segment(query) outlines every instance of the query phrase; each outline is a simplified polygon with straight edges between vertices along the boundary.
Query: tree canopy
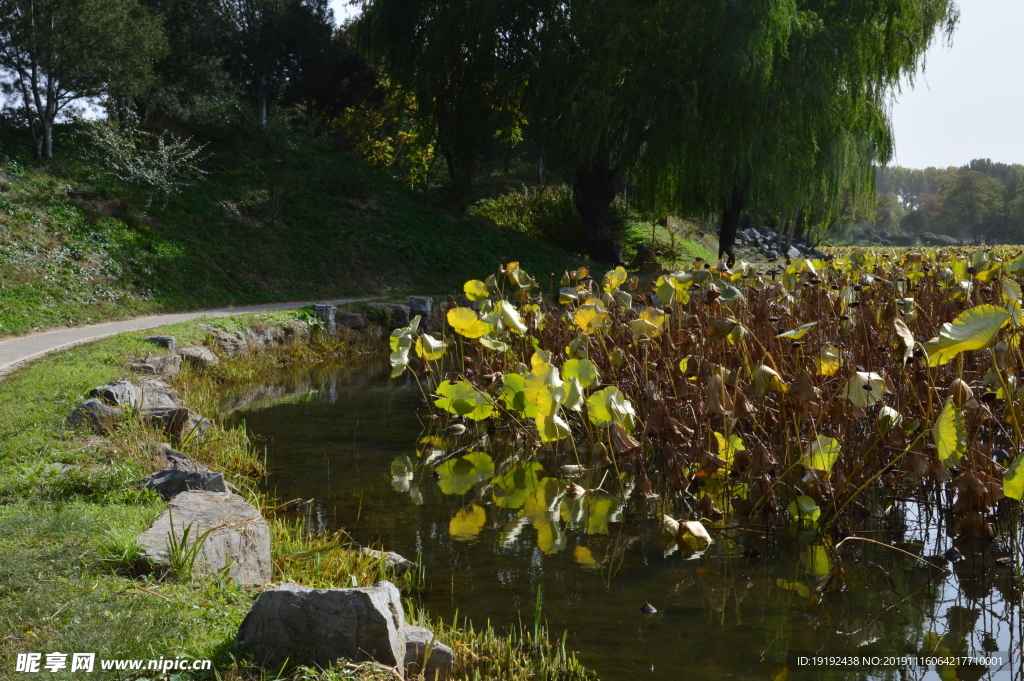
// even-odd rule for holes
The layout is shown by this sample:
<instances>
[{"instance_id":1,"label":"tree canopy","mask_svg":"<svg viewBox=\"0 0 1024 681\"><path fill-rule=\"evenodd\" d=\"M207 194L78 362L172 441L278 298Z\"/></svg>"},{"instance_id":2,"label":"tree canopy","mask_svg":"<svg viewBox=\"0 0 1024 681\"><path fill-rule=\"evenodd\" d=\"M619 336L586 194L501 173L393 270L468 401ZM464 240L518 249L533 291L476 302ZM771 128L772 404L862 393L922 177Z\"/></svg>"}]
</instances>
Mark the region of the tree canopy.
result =
<instances>
[{"instance_id":1,"label":"tree canopy","mask_svg":"<svg viewBox=\"0 0 1024 681\"><path fill-rule=\"evenodd\" d=\"M431 120L448 153L468 166L481 159L484 137L511 139L513 130L535 142L539 158L573 184L575 201L587 228L590 255L603 262L617 261L609 227L609 204L623 189L647 207L685 211L723 211L723 252L732 253L728 226L742 210L757 207L783 208L814 205L823 217L834 205L843 188L861 189L872 182L872 161L887 159L892 145L886 103L900 79L913 74L938 31L951 29L958 17L953 0L852 0L843 3L782 1L681 3L662 0L531 2L504 0L373 0L366 14L366 45L390 74L417 94L421 115ZM446 134L446 130L474 129L473 135Z\"/></svg>"}]
</instances>

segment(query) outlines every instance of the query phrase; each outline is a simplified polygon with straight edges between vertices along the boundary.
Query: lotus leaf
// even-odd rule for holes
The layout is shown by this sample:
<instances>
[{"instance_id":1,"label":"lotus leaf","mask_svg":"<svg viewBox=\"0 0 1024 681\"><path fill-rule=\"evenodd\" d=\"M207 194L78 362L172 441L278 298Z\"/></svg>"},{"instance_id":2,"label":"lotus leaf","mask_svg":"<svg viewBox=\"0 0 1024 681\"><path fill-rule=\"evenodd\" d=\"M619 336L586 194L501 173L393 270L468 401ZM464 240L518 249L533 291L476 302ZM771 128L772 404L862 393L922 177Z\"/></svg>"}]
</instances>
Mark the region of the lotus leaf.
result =
<instances>
[{"instance_id":1,"label":"lotus leaf","mask_svg":"<svg viewBox=\"0 0 1024 681\"><path fill-rule=\"evenodd\" d=\"M425 360L438 360L446 353L447 345L444 341L435 339L431 335L423 333L417 340L416 345L417 356Z\"/></svg>"},{"instance_id":2,"label":"lotus leaf","mask_svg":"<svg viewBox=\"0 0 1024 681\"><path fill-rule=\"evenodd\" d=\"M447 380L439 384L436 391L440 398L435 401L435 405L449 412L475 420L482 420L487 418L492 414L494 406L490 397L464 381L453 381Z\"/></svg>"},{"instance_id":3,"label":"lotus leaf","mask_svg":"<svg viewBox=\"0 0 1024 681\"><path fill-rule=\"evenodd\" d=\"M607 328L610 322L608 313L604 308L596 303L591 303L580 306L573 315L573 320L578 327L585 333L590 334Z\"/></svg>"},{"instance_id":4,"label":"lotus leaf","mask_svg":"<svg viewBox=\"0 0 1024 681\"><path fill-rule=\"evenodd\" d=\"M816 522L820 516L821 511L814 499L808 496L801 495L791 502L789 508L790 515L796 520L803 521L808 520L812 522Z\"/></svg>"},{"instance_id":5,"label":"lotus leaf","mask_svg":"<svg viewBox=\"0 0 1024 681\"><path fill-rule=\"evenodd\" d=\"M610 293L616 290L626 282L628 276L624 268L620 266L605 273L603 280L603 290Z\"/></svg>"},{"instance_id":6,"label":"lotus leaf","mask_svg":"<svg viewBox=\"0 0 1024 681\"><path fill-rule=\"evenodd\" d=\"M928 362L931 367L946 364L961 352L989 347L994 341L999 331L1010 319L1010 314L1006 309L993 305L985 304L966 310L955 318L953 322L943 324L938 336L922 344L928 355Z\"/></svg>"},{"instance_id":7,"label":"lotus leaf","mask_svg":"<svg viewBox=\"0 0 1024 681\"><path fill-rule=\"evenodd\" d=\"M840 454L841 447L839 441L834 438L818 435L814 441L810 444L800 462L804 467L830 472Z\"/></svg>"},{"instance_id":8,"label":"lotus leaf","mask_svg":"<svg viewBox=\"0 0 1024 681\"><path fill-rule=\"evenodd\" d=\"M795 340L799 340L803 338L809 330L819 323L815 321L800 326L795 329L783 332L776 337L787 338Z\"/></svg>"},{"instance_id":9,"label":"lotus leaf","mask_svg":"<svg viewBox=\"0 0 1024 681\"><path fill-rule=\"evenodd\" d=\"M489 479L494 474L494 463L490 456L483 452L471 452L463 456L447 461L437 466L436 471L440 477L438 485L441 492L450 495L457 495L466 493L478 482Z\"/></svg>"},{"instance_id":10,"label":"lotus leaf","mask_svg":"<svg viewBox=\"0 0 1024 681\"><path fill-rule=\"evenodd\" d=\"M871 372L857 372L848 380L843 397L856 407L865 407L873 405L882 399L885 393L885 381L879 374Z\"/></svg>"},{"instance_id":11,"label":"lotus leaf","mask_svg":"<svg viewBox=\"0 0 1024 681\"><path fill-rule=\"evenodd\" d=\"M500 476L491 480L495 486L492 494L495 504L502 508L521 508L525 503L528 497L536 491L540 483L539 473L543 472L543 465L535 463L522 463L513 467Z\"/></svg>"},{"instance_id":12,"label":"lotus leaf","mask_svg":"<svg viewBox=\"0 0 1024 681\"><path fill-rule=\"evenodd\" d=\"M478 338L488 333L491 327L484 321L480 319L475 311L469 308L458 307L448 311L447 316L447 320L456 332L467 338Z\"/></svg>"},{"instance_id":13,"label":"lotus leaf","mask_svg":"<svg viewBox=\"0 0 1024 681\"><path fill-rule=\"evenodd\" d=\"M593 424L599 427L608 427L616 423L622 425L628 430L633 431L635 424L635 413L632 405L616 386L610 386L594 393L587 401L588 417Z\"/></svg>"},{"instance_id":14,"label":"lotus leaf","mask_svg":"<svg viewBox=\"0 0 1024 681\"><path fill-rule=\"evenodd\" d=\"M506 301L502 300L497 302L496 309L504 324L521 335L527 333L527 328L523 322L519 312L514 306Z\"/></svg>"},{"instance_id":15,"label":"lotus leaf","mask_svg":"<svg viewBox=\"0 0 1024 681\"><path fill-rule=\"evenodd\" d=\"M933 427L932 434L939 460L949 467L957 465L961 456L966 452L966 424L962 413L955 405L952 399L948 399Z\"/></svg>"},{"instance_id":16,"label":"lotus leaf","mask_svg":"<svg viewBox=\"0 0 1024 681\"><path fill-rule=\"evenodd\" d=\"M598 383L598 373L596 365L588 359L570 359L564 363L562 370L562 374L566 379L571 378L577 378L582 386L585 388Z\"/></svg>"},{"instance_id":17,"label":"lotus leaf","mask_svg":"<svg viewBox=\"0 0 1024 681\"><path fill-rule=\"evenodd\" d=\"M1024 500L1024 453L1016 458L1003 474L1003 493L1006 497L1018 500L1019 501Z\"/></svg>"},{"instance_id":18,"label":"lotus leaf","mask_svg":"<svg viewBox=\"0 0 1024 681\"><path fill-rule=\"evenodd\" d=\"M817 368L819 374L825 376L831 376L836 374L839 370L841 366L841 360L838 348L830 345L823 345L820 350L818 355L815 360Z\"/></svg>"},{"instance_id":19,"label":"lotus leaf","mask_svg":"<svg viewBox=\"0 0 1024 681\"><path fill-rule=\"evenodd\" d=\"M467 298L472 301L482 301L489 298L489 291L487 286L483 281L475 280L471 280L466 282L463 288Z\"/></svg>"}]
</instances>

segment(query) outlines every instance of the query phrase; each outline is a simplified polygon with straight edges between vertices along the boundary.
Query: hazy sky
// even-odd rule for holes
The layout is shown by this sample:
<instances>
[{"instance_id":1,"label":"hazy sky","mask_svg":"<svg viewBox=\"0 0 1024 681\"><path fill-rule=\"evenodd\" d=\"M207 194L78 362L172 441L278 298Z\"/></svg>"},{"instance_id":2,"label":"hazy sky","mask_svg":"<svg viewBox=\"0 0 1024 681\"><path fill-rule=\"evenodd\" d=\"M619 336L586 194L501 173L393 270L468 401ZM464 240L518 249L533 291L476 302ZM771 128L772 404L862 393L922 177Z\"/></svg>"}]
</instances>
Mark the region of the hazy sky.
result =
<instances>
[{"instance_id":1,"label":"hazy sky","mask_svg":"<svg viewBox=\"0 0 1024 681\"><path fill-rule=\"evenodd\" d=\"M1024 0L960 0L961 20L950 47L943 41L937 42L927 56L925 73L918 75L914 89L907 87L897 97L893 112L896 143L896 163L908 167L963 165L975 157L1008 163L1024 163ZM353 11L342 0L331 0L339 20Z\"/></svg>"}]
</instances>

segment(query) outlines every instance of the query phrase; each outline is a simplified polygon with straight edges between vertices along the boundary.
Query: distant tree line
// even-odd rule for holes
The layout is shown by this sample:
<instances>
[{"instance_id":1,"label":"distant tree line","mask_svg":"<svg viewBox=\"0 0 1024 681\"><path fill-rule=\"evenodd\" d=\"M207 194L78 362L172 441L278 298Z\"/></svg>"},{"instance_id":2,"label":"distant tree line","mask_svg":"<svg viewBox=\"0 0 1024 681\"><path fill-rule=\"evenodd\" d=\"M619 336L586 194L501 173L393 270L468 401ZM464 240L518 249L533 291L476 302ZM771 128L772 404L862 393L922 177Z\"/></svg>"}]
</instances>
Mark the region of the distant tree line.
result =
<instances>
[{"instance_id":1,"label":"distant tree line","mask_svg":"<svg viewBox=\"0 0 1024 681\"><path fill-rule=\"evenodd\" d=\"M899 167L882 167L877 172L877 208L874 221L876 230L897 234L917 235L926 232L944 234L966 240L991 243L1024 243L1024 165L999 163L986 159L976 159L961 167L914 169Z\"/></svg>"}]
</instances>

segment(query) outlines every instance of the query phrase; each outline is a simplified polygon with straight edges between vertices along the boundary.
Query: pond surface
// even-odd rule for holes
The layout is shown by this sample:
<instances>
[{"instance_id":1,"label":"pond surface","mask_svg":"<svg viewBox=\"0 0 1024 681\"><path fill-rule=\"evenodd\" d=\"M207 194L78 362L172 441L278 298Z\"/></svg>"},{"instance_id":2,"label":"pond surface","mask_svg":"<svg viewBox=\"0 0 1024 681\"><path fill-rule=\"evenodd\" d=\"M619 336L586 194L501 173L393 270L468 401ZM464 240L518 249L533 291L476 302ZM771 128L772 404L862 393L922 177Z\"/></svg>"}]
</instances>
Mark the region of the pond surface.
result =
<instances>
[{"instance_id":1,"label":"pond surface","mask_svg":"<svg viewBox=\"0 0 1024 681\"><path fill-rule=\"evenodd\" d=\"M566 633L568 646L605 681L736 679L1023 679L1020 654L1022 631L1017 571L995 563L1011 549L998 543L959 547L965 557L948 563L940 556L954 545L947 534L948 520L928 505L888 508L861 533L900 550L864 542L842 547L845 590L839 591L829 551L783 526L771 533L750 519L723 521L733 527L703 553L683 555L663 536L659 511L620 499L611 485L575 500L563 496L565 473L543 463L511 472L505 493L487 487L489 456L445 464L440 478L424 460L443 456L447 443L421 444L428 416L418 385L408 377L389 380L387 362L372 360L351 369L319 368L291 371L226 397L225 404L266 449L267 487L282 499L313 499L308 518L317 529L346 529L357 542L396 551L425 565L426 585L419 597L432 615L495 625L499 630L533 620L538 587L543 593L543 614L554 634ZM928 649L954 655L983 655L1002 650L1004 662L990 668L971 665L938 669L884 664L884 657L912 654ZM882 656L883 665L814 667L800 664L800 656ZM920 555L946 570L930 568L908 554ZM646 601L657 609L656 615L640 613Z\"/></svg>"}]
</instances>

